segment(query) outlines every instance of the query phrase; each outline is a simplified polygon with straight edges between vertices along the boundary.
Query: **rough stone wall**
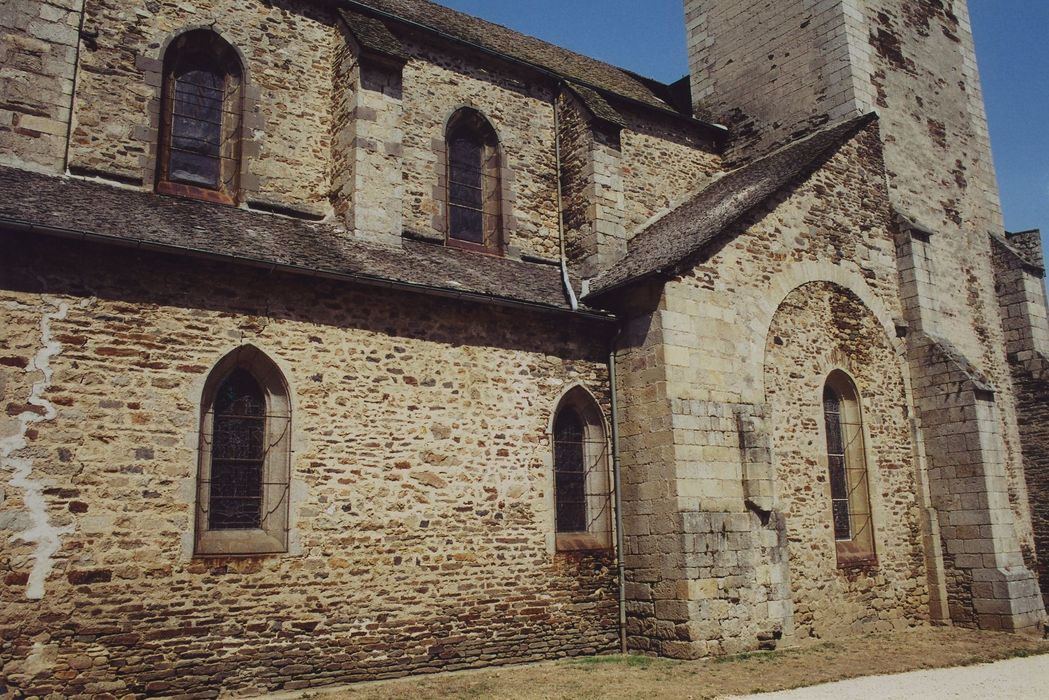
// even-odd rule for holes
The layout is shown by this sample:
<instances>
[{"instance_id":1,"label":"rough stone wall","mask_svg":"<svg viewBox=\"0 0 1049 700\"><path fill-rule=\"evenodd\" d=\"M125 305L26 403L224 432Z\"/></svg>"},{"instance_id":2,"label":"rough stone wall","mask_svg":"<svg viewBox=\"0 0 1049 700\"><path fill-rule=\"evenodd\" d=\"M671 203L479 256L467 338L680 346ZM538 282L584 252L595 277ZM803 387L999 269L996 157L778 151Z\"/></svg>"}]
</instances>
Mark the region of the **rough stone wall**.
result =
<instances>
[{"instance_id":1,"label":"rough stone wall","mask_svg":"<svg viewBox=\"0 0 1049 700\"><path fill-rule=\"evenodd\" d=\"M1049 325L1044 282L1043 258L1039 233L1034 231L1010 235L1006 242L993 237L996 286L1006 338L1013 388L1016 394L1018 419L1027 489L1030 496L1035 550L1024 550L1026 564L1037 572L1041 585L1043 603L1049 603L1049 476Z\"/></svg>"},{"instance_id":2,"label":"rough stone wall","mask_svg":"<svg viewBox=\"0 0 1049 700\"><path fill-rule=\"evenodd\" d=\"M0 66L4 66L0 74L0 163L46 172L61 172L65 166L65 149L68 131L70 100L73 90L79 25L82 9L81 0L6 0L0 18Z\"/></svg>"},{"instance_id":3,"label":"rough stone wall","mask_svg":"<svg viewBox=\"0 0 1049 700\"><path fill-rule=\"evenodd\" d=\"M445 178L439 151L443 149L447 121L460 107L473 107L488 119L501 140L504 240L512 252L555 259L559 257L558 222L556 198L557 172L555 160L554 97L549 89L533 77L524 77L501 63L493 69L478 57L408 41L406 45L413 58L403 71L404 228L414 235L444 241L445 199L442 184Z\"/></svg>"},{"instance_id":4,"label":"rough stone wall","mask_svg":"<svg viewBox=\"0 0 1049 700\"><path fill-rule=\"evenodd\" d=\"M1031 558L1029 507L1022 471L1010 468L1010 447L1018 447L1017 425L1003 419L1003 412L1011 409L1013 397L1010 384L994 383L944 335L938 318L940 274L933 241L938 237L901 219L897 236L897 254L904 314L909 325L908 346L917 421L921 428L926 451L930 493L939 524L946 599L951 619L957 623L997 629L1035 629L1043 615L1034 576L1025 566L1024 551Z\"/></svg>"},{"instance_id":5,"label":"rough stone wall","mask_svg":"<svg viewBox=\"0 0 1049 700\"><path fill-rule=\"evenodd\" d=\"M715 154L713 146L695 130L676 124L665 118L624 110L628 126L622 132L622 189L624 202L623 223L628 238L638 233L649 219L681 203L691 194L707 184L722 170L721 156Z\"/></svg>"},{"instance_id":6,"label":"rough stone wall","mask_svg":"<svg viewBox=\"0 0 1049 700\"><path fill-rule=\"evenodd\" d=\"M873 630L882 631L928 619L925 558L920 528L921 489L914 466L905 375L908 366L880 324L859 299L836 285L819 281L799 288L786 297L775 317L766 346L766 393L770 407L779 501L787 522L796 631L800 636L827 637ZM835 547L823 425L823 386L831 370L844 370L855 382L860 398L877 565L839 569Z\"/></svg>"},{"instance_id":7,"label":"rough stone wall","mask_svg":"<svg viewBox=\"0 0 1049 700\"><path fill-rule=\"evenodd\" d=\"M616 645L615 578L611 554L554 553L549 420L562 393L578 381L608 407L602 333L518 312L234 269L227 266L4 235L10 254L2 271L0 355L2 478L0 485L0 660L9 693L29 695L220 694L307 686L607 651ZM293 395L291 550L287 555L227 559L191 557L199 393L213 363L241 344L254 344L280 365Z\"/></svg>"},{"instance_id":8,"label":"rough stone wall","mask_svg":"<svg viewBox=\"0 0 1049 700\"><path fill-rule=\"evenodd\" d=\"M212 27L240 52L252 91L247 94L251 108L245 115L245 135L254 145L242 156L248 161L240 185L248 200L253 198L323 214L329 209L332 67L342 38L328 14L307 3L280 0L264 3L257 0L213 0L197 5L186 3L131 3L126 0L87 0L84 31L94 37L82 45L70 151L70 168L151 187L155 176L152 166L160 104L159 62L169 40L188 28Z\"/></svg>"},{"instance_id":9,"label":"rough stone wall","mask_svg":"<svg viewBox=\"0 0 1049 700\"><path fill-rule=\"evenodd\" d=\"M924 500L905 420L908 396L900 396L902 348L892 347L898 373L880 407L889 422L877 443L888 448L878 463L886 468L885 488L877 492L885 564L876 575L849 583L798 551L798 569L788 568L789 538L803 539L774 496L774 490L788 499L800 484L776 482L792 472L774 449L774 436L789 434L790 426L775 423L785 405L769 406L764 379L769 330L782 300L798 287L814 281L831 282L857 296L877 321L879 332L867 344L883 350L895 335L894 319L901 315L890 213L877 126L872 124L831 158L804 183L785 191L732 231L733 237L704 254L691 271L670 282L642 305L643 293L619 314L634 317L623 352L629 378L621 381L624 409L624 532L627 537L628 596L631 602L631 645L681 657L766 647L795 634L792 589L797 590L807 631L837 630L829 620L842 613L857 628L872 629L927 620L928 587L922 553ZM864 616L859 610L877 596L878 616ZM818 461L819 447L805 443L807 457ZM683 546L673 541L674 533L684 533ZM880 355L875 375L889 360ZM683 549L664 549L671 541Z\"/></svg>"},{"instance_id":10,"label":"rough stone wall","mask_svg":"<svg viewBox=\"0 0 1049 700\"><path fill-rule=\"evenodd\" d=\"M817 105L819 115L876 110L880 116L892 205L921 228L935 233L924 245L921 260L901 260L901 293L908 301L905 318L915 332L911 334L912 382L928 386L928 364L923 364L930 335L943 340L994 389L994 447L982 457L996 462L986 469L1004 476L1011 513L1009 526L1023 549L1032 549L1033 541L1014 397L1004 350L1006 342L995 296L988 232L1001 232L1002 224L969 19L965 0L843 0L794 4L798 17L784 12L787 3L731 3L718 0L691 0L689 7L694 82L711 88L715 105L739 96L747 114L760 114L754 133L741 133L742 143L777 142L794 130L813 127L803 105ZM824 79L825 97L809 94L821 83L792 72L771 73L735 65L740 61L777 61L775 51L732 53L740 35L753 35L777 43L795 43ZM950 461L949 454L932 454L938 442L928 440L929 460ZM826 22L817 21L816 8L830 5ZM941 432L950 428L928 424L929 412L922 428ZM939 397L947 397L952 390L942 386ZM759 75L775 82L761 85ZM920 295L912 287L924 285Z\"/></svg>"}]
</instances>

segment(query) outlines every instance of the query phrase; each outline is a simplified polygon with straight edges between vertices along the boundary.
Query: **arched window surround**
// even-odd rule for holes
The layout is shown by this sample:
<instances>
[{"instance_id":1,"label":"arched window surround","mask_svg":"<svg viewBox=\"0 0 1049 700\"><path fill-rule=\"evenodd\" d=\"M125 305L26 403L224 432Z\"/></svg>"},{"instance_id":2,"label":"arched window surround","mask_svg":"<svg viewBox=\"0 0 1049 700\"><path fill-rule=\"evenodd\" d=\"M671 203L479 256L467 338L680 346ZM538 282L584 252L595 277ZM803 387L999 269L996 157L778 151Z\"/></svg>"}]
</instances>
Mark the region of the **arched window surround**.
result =
<instances>
[{"instance_id":1,"label":"arched window surround","mask_svg":"<svg viewBox=\"0 0 1049 700\"><path fill-rule=\"evenodd\" d=\"M155 180L156 192L236 205L238 200L245 88L244 68L236 50L217 33L208 29L193 29L176 36L164 50Z\"/></svg>"},{"instance_id":2,"label":"arched window surround","mask_svg":"<svg viewBox=\"0 0 1049 700\"><path fill-rule=\"evenodd\" d=\"M838 368L830 373L823 385L822 397L825 458L828 480L829 510L838 566L844 568L863 566L873 566L877 564L865 428L861 396L852 377Z\"/></svg>"},{"instance_id":3,"label":"arched window surround","mask_svg":"<svg viewBox=\"0 0 1049 700\"><path fill-rule=\"evenodd\" d=\"M551 417L549 432L551 446L553 507L552 523L557 551L588 550L601 550L610 548L612 539L612 511L609 449L606 424L602 410L592 395L580 385L575 385L561 397ZM568 442L562 441L566 436L561 429L565 426L567 417L569 423L575 422L578 428Z\"/></svg>"},{"instance_id":4,"label":"arched window surround","mask_svg":"<svg viewBox=\"0 0 1049 700\"><path fill-rule=\"evenodd\" d=\"M454 112L445 125L444 140L445 215L443 224L446 245L485 253L501 255L504 247L504 233L502 164L503 156L498 135L488 119L479 111L470 107L462 107Z\"/></svg>"},{"instance_id":5,"label":"arched window surround","mask_svg":"<svg viewBox=\"0 0 1049 700\"><path fill-rule=\"evenodd\" d=\"M282 372L264 352L251 345L244 345L229 353L216 364L205 383L201 399L195 517L194 554L211 556L284 553L288 548L292 422L290 393ZM220 392L232 377L241 387L253 383L263 407L249 418L236 420L254 420L256 416L261 423L260 453L249 455L246 461L259 461L256 486L258 499L256 522L231 524L228 518L216 520L215 514L222 506L213 507L213 500L230 494L221 492L220 464L245 455L233 455L223 452L222 437L216 433L216 427L222 424L223 416L216 416L216 407L221 404Z\"/></svg>"}]
</instances>

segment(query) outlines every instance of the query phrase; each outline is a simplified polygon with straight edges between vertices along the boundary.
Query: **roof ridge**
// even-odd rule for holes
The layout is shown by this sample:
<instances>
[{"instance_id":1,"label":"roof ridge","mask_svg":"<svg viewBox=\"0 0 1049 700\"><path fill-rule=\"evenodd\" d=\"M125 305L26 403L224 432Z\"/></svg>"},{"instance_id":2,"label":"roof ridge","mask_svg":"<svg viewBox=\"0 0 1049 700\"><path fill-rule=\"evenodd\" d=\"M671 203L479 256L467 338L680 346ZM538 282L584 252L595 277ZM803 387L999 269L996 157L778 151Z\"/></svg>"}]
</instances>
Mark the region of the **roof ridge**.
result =
<instances>
[{"instance_id":1,"label":"roof ridge","mask_svg":"<svg viewBox=\"0 0 1049 700\"><path fill-rule=\"evenodd\" d=\"M449 40L467 44L566 80L570 80L613 96L692 121L699 125L716 126L695 118L690 112L683 111L669 99L672 84L643 76L636 72L503 25L427 0L338 0L341 4L374 14L378 17L435 33Z\"/></svg>"}]
</instances>

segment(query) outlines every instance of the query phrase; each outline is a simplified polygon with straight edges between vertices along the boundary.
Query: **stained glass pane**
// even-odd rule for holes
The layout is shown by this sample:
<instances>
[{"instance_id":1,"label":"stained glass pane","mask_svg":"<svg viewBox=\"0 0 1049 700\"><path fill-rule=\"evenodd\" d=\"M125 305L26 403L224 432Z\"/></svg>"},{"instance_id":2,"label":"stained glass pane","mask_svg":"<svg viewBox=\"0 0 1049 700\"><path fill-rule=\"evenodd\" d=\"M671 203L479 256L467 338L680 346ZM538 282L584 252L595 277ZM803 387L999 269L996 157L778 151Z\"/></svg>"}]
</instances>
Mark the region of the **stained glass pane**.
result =
<instances>
[{"instance_id":1,"label":"stained glass pane","mask_svg":"<svg viewBox=\"0 0 1049 700\"><path fill-rule=\"evenodd\" d=\"M214 412L209 512L209 530L252 529L261 527L263 473L265 446L266 403L264 394L255 379L245 370L237 369L220 385L214 404Z\"/></svg>"},{"instance_id":2,"label":"stained glass pane","mask_svg":"<svg viewBox=\"0 0 1049 700\"><path fill-rule=\"evenodd\" d=\"M452 238L478 244L484 244L483 229L483 216L481 211L452 205L450 209L450 234Z\"/></svg>"},{"instance_id":3,"label":"stained glass pane","mask_svg":"<svg viewBox=\"0 0 1049 700\"><path fill-rule=\"evenodd\" d=\"M836 540L848 540L852 539L849 509L849 504L847 500L835 500L833 503L833 514L835 537Z\"/></svg>"},{"instance_id":4,"label":"stained glass pane","mask_svg":"<svg viewBox=\"0 0 1049 700\"><path fill-rule=\"evenodd\" d=\"M585 486L586 482L585 453L585 431L583 421L575 411L570 408L565 408L560 411L556 420L554 432L556 526L557 532L583 532L587 530L586 502Z\"/></svg>"},{"instance_id":5,"label":"stained glass pane","mask_svg":"<svg viewBox=\"0 0 1049 700\"><path fill-rule=\"evenodd\" d=\"M852 536L848 477L842 426L841 399L831 387L827 386L824 391L823 402L827 441L828 468L831 490L833 523L836 540L849 540Z\"/></svg>"},{"instance_id":6,"label":"stained glass pane","mask_svg":"<svg viewBox=\"0 0 1049 700\"><path fill-rule=\"evenodd\" d=\"M449 141L449 199L450 211L449 234L451 238L478 244L484 244L483 216L482 211L484 207L483 186L485 176L483 163L484 145L474 134L469 132L452 136Z\"/></svg>"},{"instance_id":7,"label":"stained glass pane","mask_svg":"<svg viewBox=\"0 0 1049 700\"><path fill-rule=\"evenodd\" d=\"M191 70L175 76L172 103L169 166L168 176L170 180L213 188L219 185L225 75L205 70Z\"/></svg>"}]
</instances>

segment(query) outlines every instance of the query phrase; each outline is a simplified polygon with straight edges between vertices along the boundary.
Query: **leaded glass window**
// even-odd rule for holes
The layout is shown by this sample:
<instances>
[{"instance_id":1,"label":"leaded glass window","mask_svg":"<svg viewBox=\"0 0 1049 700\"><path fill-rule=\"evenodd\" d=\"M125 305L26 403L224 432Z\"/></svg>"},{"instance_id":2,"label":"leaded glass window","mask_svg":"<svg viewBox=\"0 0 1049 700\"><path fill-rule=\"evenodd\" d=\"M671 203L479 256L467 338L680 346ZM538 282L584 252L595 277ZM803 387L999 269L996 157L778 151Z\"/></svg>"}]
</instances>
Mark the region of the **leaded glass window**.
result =
<instances>
[{"instance_id":1,"label":"leaded glass window","mask_svg":"<svg viewBox=\"0 0 1049 700\"><path fill-rule=\"evenodd\" d=\"M188 70L173 76L174 94L172 100L172 108L169 147L170 148L168 178L173 181L210 188L217 189L220 183L222 126L225 78L223 74L207 70Z\"/></svg>"},{"instance_id":2,"label":"leaded glass window","mask_svg":"<svg viewBox=\"0 0 1049 700\"><path fill-rule=\"evenodd\" d=\"M217 364L206 382L202 398L196 519L195 554L210 555L276 553L286 551L288 539L291 457L291 404L287 386L279 369L266 355L253 346L245 345L231 352Z\"/></svg>"},{"instance_id":3,"label":"leaded glass window","mask_svg":"<svg viewBox=\"0 0 1049 700\"><path fill-rule=\"evenodd\" d=\"M569 406L560 411L556 419L554 433L556 524L557 532L585 532L587 528L587 510L586 493L585 434L583 421L575 410Z\"/></svg>"},{"instance_id":4,"label":"leaded glass window","mask_svg":"<svg viewBox=\"0 0 1049 700\"><path fill-rule=\"evenodd\" d=\"M850 540L852 531L849 507L849 489L847 477L845 447L843 437L841 407L841 399L828 385L824 391L824 411L826 428L828 461L835 539L840 540Z\"/></svg>"},{"instance_id":5,"label":"leaded glass window","mask_svg":"<svg viewBox=\"0 0 1049 700\"><path fill-rule=\"evenodd\" d=\"M607 441L604 418L600 407L589 392L579 385L571 389L563 396L553 417L551 428L553 468L553 493L555 544L558 550L584 550L607 549L611 544L612 525L611 521L612 505Z\"/></svg>"},{"instance_id":6,"label":"leaded glass window","mask_svg":"<svg viewBox=\"0 0 1049 700\"><path fill-rule=\"evenodd\" d=\"M499 252L501 247L501 193L499 148L496 134L486 119L475 110L463 109L456 113L449 122L446 135L448 192L447 207L447 234L449 243L492 252Z\"/></svg>"},{"instance_id":7,"label":"leaded glass window","mask_svg":"<svg viewBox=\"0 0 1049 700\"><path fill-rule=\"evenodd\" d=\"M215 402L211 470L209 524L210 530L255 529L261 526L263 471L266 446L266 404L263 392L252 376L244 369L236 369L220 386Z\"/></svg>"},{"instance_id":8,"label":"leaded glass window","mask_svg":"<svg viewBox=\"0 0 1049 700\"><path fill-rule=\"evenodd\" d=\"M157 190L165 193L194 196L230 203L235 201L239 168L241 117L241 67L235 51L215 33L207 30L194 30L180 36L172 42L165 55L161 129L158 157Z\"/></svg>"},{"instance_id":9,"label":"leaded glass window","mask_svg":"<svg viewBox=\"0 0 1049 700\"><path fill-rule=\"evenodd\" d=\"M870 492L861 404L855 385L850 377L838 369L828 376L823 392L823 408L826 439L826 448L832 524L839 566L868 565L874 562L874 546L873 525L870 503Z\"/></svg>"}]
</instances>

